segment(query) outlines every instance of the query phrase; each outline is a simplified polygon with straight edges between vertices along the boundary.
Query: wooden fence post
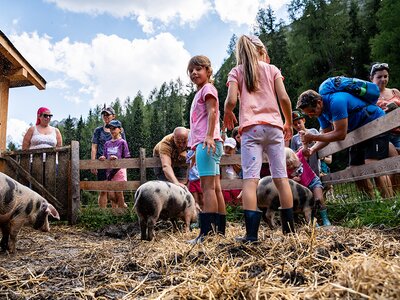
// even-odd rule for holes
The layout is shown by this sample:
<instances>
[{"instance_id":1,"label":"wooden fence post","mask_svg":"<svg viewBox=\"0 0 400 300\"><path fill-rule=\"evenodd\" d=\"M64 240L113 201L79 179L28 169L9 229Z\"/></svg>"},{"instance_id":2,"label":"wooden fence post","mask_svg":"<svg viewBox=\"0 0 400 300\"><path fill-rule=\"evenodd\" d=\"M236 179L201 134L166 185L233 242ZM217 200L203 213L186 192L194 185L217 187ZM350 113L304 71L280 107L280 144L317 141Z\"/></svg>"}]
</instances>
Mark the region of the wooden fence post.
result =
<instances>
[{"instance_id":1,"label":"wooden fence post","mask_svg":"<svg viewBox=\"0 0 400 300\"><path fill-rule=\"evenodd\" d=\"M140 148L139 154L140 156L140 183L142 184L146 182L147 181L146 174L146 159L145 161L146 155L146 149L144 148Z\"/></svg>"},{"instance_id":2,"label":"wooden fence post","mask_svg":"<svg viewBox=\"0 0 400 300\"><path fill-rule=\"evenodd\" d=\"M71 141L71 150L70 179L70 191L68 199L68 221L71 226L77 223L77 219L80 208L80 184L79 153L79 141Z\"/></svg>"}]
</instances>

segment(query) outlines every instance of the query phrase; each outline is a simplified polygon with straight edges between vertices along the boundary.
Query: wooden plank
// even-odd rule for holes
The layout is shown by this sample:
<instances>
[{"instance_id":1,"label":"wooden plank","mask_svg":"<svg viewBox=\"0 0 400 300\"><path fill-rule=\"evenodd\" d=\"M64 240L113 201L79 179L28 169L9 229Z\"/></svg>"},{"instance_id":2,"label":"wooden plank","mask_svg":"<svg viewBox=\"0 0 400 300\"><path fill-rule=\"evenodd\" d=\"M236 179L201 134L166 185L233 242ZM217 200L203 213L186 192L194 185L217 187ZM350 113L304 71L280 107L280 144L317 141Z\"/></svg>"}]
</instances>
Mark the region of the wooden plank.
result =
<instances>
[{"instance_id":1,"label":"wooden plank","mask_svg":"<svg viewBox=\"0 0 400 300\"><path fill-rule=\"evenodd\" d=\"M56 197L61 204L59 212L65 220L68 218L68 205L69 191L69 187L70 165L69 167L70 159L70 154L67 152L60 152L58 155L58 165L56 175Z\"/></svg>"},{"instance_id":2,"label":"wooden plank","mask_svg":"<svg viewBox=\"0 0 400 300\"><path fill-rule=\"evenodd\" d=\"M80 208L80 188L79 184L80 180L79 161L79 142L75 141L71 141L71 153L70 157L71 165L70 163L71 168L70 173L70 196L68 199L68 221L71 226L77 223L78 216Z\"/></svg>"},{"instance_id":3,"label":"wooden plank","mask_svg":"<svg viewBox=\"0 0 400 300\"><path fill-rule=\"evenodd\" d=\"M2 153L2 155L12 155L10 156L19 155L25 155L39 153L44 153L42 152L48 153L65 152L69 152L69 151L71 147L69 146L61 146L63 147L49 148L35 149L23 150L7 151Z\"/></svg>"},{"instance_id":4,"label":"wooden plank","mask_svg":"<svg viewBox=\"0 0 400 300\"><path fill-rule=\"evenodd\" d=\"M399 126L400 126L400 109L396 109L389 113L384 116L372 121L365 125L347 134L346 138L342 141L332 142L318 152L318 157L324 157L342 150L366 140L377 135L388 131Z\"/></svg>"},{"instance_id":5,"label":"wooden plank","mask_svg":"<svg viewBox=\"0 0 400 300\"><path fill-rule=\"evenodd\" d=\"M37 154L33 154L32 165L31 174L37 181L43 185L44 185L44 180L43 173L44 169L43 162L43 153L39 153Z\"/></svg>"},{"instance_id":6,"label":"wooden plank","mask_svg":"<svg viewBox=\"0 0 400 300\"><path fill-rule=\"evenodd\" d=\"M95 160L80 160L79 166L80 170L93 169L98 169L119 168L140 168L140 159L138 158L130 158L128 159L121 159L112 161L110 160L103 161Z\"/></svg>"},{"instance_id":7,"label":"wooden plank","mask_svg":"<svg viewBox=\"0 0 400 300\"><path fill-rule=\"evenodd\" d=\"M80 189L82 190L97 191L136 191L141 184L140 181L128 181L124 182L110 181L81 181L80 184Z\"/></svg>"},{"instance_id":8,"label":"wooden plank","mask_svg":"<svg viewBox=\"0 0 400 300\"><path fill-rule=\"evenodd\" d=\"M147 169L146 162L146 149L144 148L140 148L139 152L140 156L140 180L141 184L145 183L147 181L146 178L146 167Z\"/></svg>"},{"instance_id":9,"label":"wooden plank","mask_svg":"<svg viewBox=\"0 0 400 300\"><path fill-rule=\"evenodd\" d=\"M391 174L400 173L400 156L387 158L373 163L353 167L340 171L323 176L321 179L324 183L329 184L337 184L351 182L363 179L371 178Z\"/></svg>"},{"instance_id":10,"label":"wooden plank","mask_svg":"<svg viewBox=\"0 0 400 300\"><path fill-rule=\"evenodd\" d=\"M26 171L22 168L20 166L17 162L10 157L6 155L4 158L10 166L16 169L28 182L32 183L32 184L38 192L40 194L53 205L57 207L61 207L61 203L43 187L37 180Z\"/></svg>"},{"instance_id":11,"label":"wooden plank","mask_svg":"<svg viewBox=\"0 0 400 300\"><path fill-rule=\"evenodd\" d=\"M24 154L26 155L21 155L19 156L20 158L19 164L21 168L30 174L31 172L31 159L30 154ZM17 174L16 180L23 184L27 186L29 186L29 182L25 179L25 177L20 175L20 173L17 168L16 172Z\"/></svg>"},{"instance_id":12,"label":"wooden plank","mask_svg":"<svg viewBox=\"0 0 400 300\"><path fill-rule=\"evenodd\" d=\"M242 179L221 179L221 186L223 190L238 189L242 189L243 181Z\"/></svg>"},{"instance_id":13,"label":"wooden plank","mask_svg":"<svg viewBox=\"0 0 400 300\"><path fill-rule=\"evenodd\" d=\"M6 78L4 76L0 76L0 152L6 150L6 141L7 125L8 109L9 93L10 81Z\"/></svg>"},{"instance_id":14,"label":"wooden plank","mask_svg":"<svg viewBox=\"0 0 400 300\"><path fill-rule=\"evenodd\" d=\"M53 195L57 194L56 193L56 158L57 154L55 153L46 153L46 157L44 165L44 187Z\"/></svg>"}]
</instances>

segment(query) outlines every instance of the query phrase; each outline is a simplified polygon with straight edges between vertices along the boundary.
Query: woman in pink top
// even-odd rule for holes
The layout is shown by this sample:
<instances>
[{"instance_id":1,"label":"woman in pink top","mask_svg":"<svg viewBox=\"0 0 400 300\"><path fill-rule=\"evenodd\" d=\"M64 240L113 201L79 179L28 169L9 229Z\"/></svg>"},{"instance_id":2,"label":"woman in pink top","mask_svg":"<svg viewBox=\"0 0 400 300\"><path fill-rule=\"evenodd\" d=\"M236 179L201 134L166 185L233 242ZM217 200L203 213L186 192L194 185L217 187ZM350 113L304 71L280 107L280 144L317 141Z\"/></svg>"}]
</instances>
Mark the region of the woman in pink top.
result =
<instances>
[{"instance_id":1,"label":"woman in pink top","mask_svg":"<svg viewBox=\"0 0 400 300\"><path fill-rule=\"evenodd\" d=\"M222 192L220 180L220 162L222 154L222 139L220 134L218 93L216 89L211 83L212 70L210 60L205 56L200 55L194 57L189 61L187 71L191 80L197 87L197 92L192 103L190 113L190 134L188 145L191 149L196 151L195 158L200 178L201 187L203 191L203 211L199 214L200 228L200 233L198 237L188 242L192 243L198 243L203 241L204 237L214 230L223 235L225 234L226 218L225 204Z\"/></svg>"},{"instance_id":2,"label":"woman in pink top","mask_svg":"<svg viewBox=\"0 0 400 300\"><path fill-rule=\"evenodd\" d=\"M287 176L284 151L284 141L291 139L293 133L292 128L291 103L283 82L283 77L278 68L269 64L270 60L266 48L258 37L242 35L238 40L236 50L237 66L231 70L228 76L228 93L225 103L224 126L231 130L237 121L233 111L240 93L239 120L239 132L241 136L241 150L243 177L243 190L242 195L245 221L246 225L246 236L237 240L245 242L258 241L258 231L262 212L257 207L256 190L260 176L260 171L262 163L263 152L266 152L268 159L273 180L279 192L282 229L284 233L294 232L293 215L293 199ZM283 124L278 103L280 104L286 122Z\"/></svg>"},{"instance_id":3,"label":"woman in pink top","mask_svg":"<svg viewBox=\"0 0 400 300\"><path fill-rule=\"evenodd\" d=\"M311 168L300 149L296 154L291 148L286 147L285 150L287 169L288 177L298 182L302 185L308 188L313 192L314 200L320 204L319 210L322 220L323 226L330 226L331 224L328 218L326 205L323 193L323 187L322 183L320 179Z\"/></svg>"}]
</instances>

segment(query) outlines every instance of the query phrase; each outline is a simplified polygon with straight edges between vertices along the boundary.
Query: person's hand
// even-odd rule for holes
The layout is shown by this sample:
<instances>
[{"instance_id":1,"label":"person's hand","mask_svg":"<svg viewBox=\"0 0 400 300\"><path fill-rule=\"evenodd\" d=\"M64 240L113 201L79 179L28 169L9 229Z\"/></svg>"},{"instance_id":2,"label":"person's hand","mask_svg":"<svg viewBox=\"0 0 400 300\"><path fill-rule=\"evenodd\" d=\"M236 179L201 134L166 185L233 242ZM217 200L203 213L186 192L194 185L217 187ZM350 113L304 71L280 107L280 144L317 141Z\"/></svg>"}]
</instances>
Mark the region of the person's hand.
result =
<instances>
[{"instance_id":1,"label":"person's hand","mask_svg":"<svg viewBox=\"0 0 400 300\"><path fill-rule=\"evenodd\" d=\"M102 161L106 160L106 157L105 156L101 156L100 155L99 160Z\"/></svg>"},{"instance_id":2,"label":"person's hand","mask_svg":"<svg viewBox=\"0 0 400 300\"><path fill-rule=\"evenodd\" d=\"M236 117L233 111L226 111L224 112L223 123L223 127L228 129L231 130L234 128L235 124L239 123L238 122Z\"/></svg>"},{"instance_id":3,"label":"person's hand","mask_svg":"<svg viewBox=\"0 0 400 300\"><path fill-rule=\"evenodd\" d=\"M288 141L292 138L293 134L293 130L292 126L286 123L285 123L283 128L284 138L285 141Z\"/></svg>"},{"instance_id":4,"label":"person's hand","mask_svg":"<svg viewBox=\"0 0 400 300\"><path fill-rule=\"evenodd\" d=\"M117 160L118 158L118 157L114 155L110 155L110 160Z\"/></svg>"},{"instance_id":5,"label":"person's hand","mask_svg":"<svg viewBox=\"0 0 400 300\"><path fill-rule=\"evenodd\" d=\"M92 169L90 170L92 174L97 175L98 172L97 169Z\"/></svg>"},{"instance_id":6,"label":"person's hand","mask_svg":"<svg viewBox=\"0 0 400 300\"><path fill-rule=\"evenodd\" d=\"M306 156L306 158L311 156L313 153L314 152L312 148L304 148L303 146L302 150L301 150L304 156L305 158Z\"/></svg>"},{"instance_id":7,"label":"person's hand","mask_svg":"<svg viewBox=\"0 0 400 300\"><path fill-rule=\"evenodd\" d=\"M210 149L214 155L215 151L216 153L216 147L214 139L212 137L206 136L206 137L203 143L203 149L206 148L207 148L207 153L210 154Z\"/></svg>"},{"instance_id":8,"label":"person's hand","mask_svg":"<svg viewBox=\"0 0 400 300\"><path fill-rule=\"evenodd\" d=\"M183 183L179 182L176 184L186 190L187 188L187 186Z\"/></svg>"},{"instance_id":9,"label":"person's hand","mask_svg":"<svg viewBox=\"0 0 400 300\"><path fill-rule=\"evenodd\" d=\"M304 145L309 143L313 141L313 139L314 135L311 133L307 132L303 130L300 130L299 133L301 140L303 144Z\"/></svg>"}]
</instances>

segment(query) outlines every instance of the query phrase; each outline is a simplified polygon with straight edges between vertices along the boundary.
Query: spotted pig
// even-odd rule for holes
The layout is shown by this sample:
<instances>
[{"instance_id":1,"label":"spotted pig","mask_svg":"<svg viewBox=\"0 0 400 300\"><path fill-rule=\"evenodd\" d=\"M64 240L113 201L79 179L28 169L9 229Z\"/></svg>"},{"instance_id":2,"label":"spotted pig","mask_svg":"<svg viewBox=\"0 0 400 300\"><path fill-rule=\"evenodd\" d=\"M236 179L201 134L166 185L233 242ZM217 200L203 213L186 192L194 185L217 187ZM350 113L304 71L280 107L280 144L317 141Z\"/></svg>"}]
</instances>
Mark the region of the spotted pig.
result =
<instances>
[{"instance_id":1,"label":"spotted pig","mask_svg":"<svg viewBox=\"0 0 400 300\"><path fill-rule=\"evenodd\" d=\"M55 208L50 204L45 199L35 192L4 174L0 172L0 226L2 233L2 238L0 242L0 246L3 251L7 250L11 253L15 252L15 249L17 236L23 225L30 225L35 229L41 230L46 232L49 231L48 214L59 220L59 214Z\"/></svg>"},{"instance_id":2,"label":"spotted pig","mask_svg":"<svg viewBox=\"0 0 400 300\"><path fill-rule=\"evenodd\" d=\"M198 217L198 208L192 195L187 189L169 182L163 181L149 181L139 187L135 194L135 204L134 206L138 217L141 230L141 240L152 240L154 237L154 226L158 219L181 219L185 222L187 231L190 227L190 222L196 222Z\"/></svg>"},{"instance_id":3,"label":"spotted pig","mask_svg":"<svg viewBox=\"0 0 400 300\"><path fill-rule=\"evenodd\" d=\"M276 210L277 212L280 205L279 199L278 192L272 180L272 176L266 176L261 179L258 184L257 191L257 203L259 208L264 212L263 216L265 220L271 229L275 229L274 214ZM313 193L307 188L293 180L289 179L289 182L293 196L293 209L295 213L303 212L305 218L307 222L310 222L311 218L312 209L314 205Z\"/></svg>"}]
</instances>

